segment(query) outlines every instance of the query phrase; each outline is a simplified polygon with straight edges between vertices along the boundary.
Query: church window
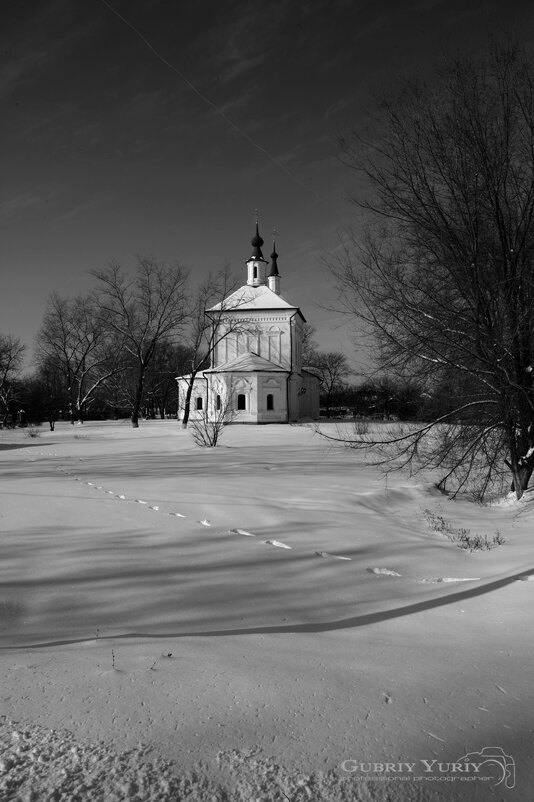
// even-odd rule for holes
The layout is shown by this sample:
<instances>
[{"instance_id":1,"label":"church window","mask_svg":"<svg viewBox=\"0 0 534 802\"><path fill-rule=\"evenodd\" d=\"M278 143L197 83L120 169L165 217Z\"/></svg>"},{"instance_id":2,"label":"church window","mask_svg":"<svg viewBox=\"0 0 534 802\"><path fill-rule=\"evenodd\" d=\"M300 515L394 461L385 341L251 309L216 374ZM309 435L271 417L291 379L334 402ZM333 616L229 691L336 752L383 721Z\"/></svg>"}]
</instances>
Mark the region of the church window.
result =
<instances>
[{"instance_id":1,"label":"church window","mask_svg":"<svg viewBox=\"0 0 534 802\"><path fill-rule=\"evenodd\" d=\"M220 411L221 407L221 396L218 394L217 393L216 400L216 407L217 411Z\"/></svg>"},{"instance_id":2,"label":"church window","mask_svg":"<svg viewBox=\"0 0 534 802\"><path fill-rule=\"evenodd\" d=\"M273 394L267 394L267 398L266 400L267 406L267 410L274 410L274 398Z\"/></svg>"},{"instance_id":3,"label":"church window","mask_svg":"<svg viewBox=\"0 0 534 802\"><path fill-rule=\"evenodd\" d=\"M244 394L238 394L237 401L237 406L238 410L246 410L246 395Z\"/></svg>"},{"instance_id":4,"label":"church window","mask_svg":"<svg viewBox=\"0 0 534 802\"><path fill-rule=\"evenodd\" d=\"M203 398L201 397L197 397L196 400L196 409L198 410L202 410L203 408Z\"/></svg>"},{"instance_id":5,"label":"church window","mask_svg":"<svg viewBox=\"0 0 534 802\"><path fill-rule=\"evenodd\" d=\"M256 279L257 279L258 275L258 270L256 265L254 265L253 274L253 278Z\"/></svg>"}]
</instances>

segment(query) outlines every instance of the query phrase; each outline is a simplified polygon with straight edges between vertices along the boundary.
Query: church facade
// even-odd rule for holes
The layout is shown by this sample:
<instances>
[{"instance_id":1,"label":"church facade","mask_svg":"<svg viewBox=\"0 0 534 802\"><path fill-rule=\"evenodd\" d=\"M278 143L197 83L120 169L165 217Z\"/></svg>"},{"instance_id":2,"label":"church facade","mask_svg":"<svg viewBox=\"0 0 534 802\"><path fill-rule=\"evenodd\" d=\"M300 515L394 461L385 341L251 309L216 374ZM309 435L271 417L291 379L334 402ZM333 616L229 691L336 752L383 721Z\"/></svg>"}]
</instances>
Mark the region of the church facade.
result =
<instances>
[{"instance_id":1,"label":"church facade","mask_svg":"<svg viewBox=\"0 0 534 802\"><path fill-rule=\"evenodd\" d=\"M302 364L302 336L305 319L299 308L288 301L280 294L280 277L274 243L270 266L261 251L263 243L256 223L256 233L251 241L252 253L246 262L247 280L245 285L206 312L216 328L211 366L195 377L191 396L190 419L204 417L213 421L223 414L229 422L258 424L295 422L319 418L319 378ZM181 419L190 376L177 377L179 398L178 415Z\"/></svg>"}]
</instances>

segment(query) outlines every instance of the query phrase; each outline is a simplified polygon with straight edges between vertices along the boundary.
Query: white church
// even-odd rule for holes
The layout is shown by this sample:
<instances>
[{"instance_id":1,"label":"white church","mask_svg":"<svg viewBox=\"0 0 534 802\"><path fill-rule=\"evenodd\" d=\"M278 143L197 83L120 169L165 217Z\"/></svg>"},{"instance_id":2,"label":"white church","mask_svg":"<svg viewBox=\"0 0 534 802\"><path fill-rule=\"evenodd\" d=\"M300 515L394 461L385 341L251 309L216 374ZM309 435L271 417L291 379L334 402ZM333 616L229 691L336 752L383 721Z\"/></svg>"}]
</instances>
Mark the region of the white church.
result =
<instances>
[{"instance_id":1,"label":"white church","mask_svg":"<svg viewBox=\"0 0 534 802\"><path fill-rule=\"evenodd\" d=\"M251 241L252 253L247 262L247 283L227 298L206 312L216 327L215 340L216 344L209 368L201 372L195 378L191 397L190 420L201 417L213 420L225 412L228 422L258 424L299 422L319 418L319 378L302 365L302 335L305 319L299 308L288 301L280 293L280 276L277 263L278 256L273 242L270 266L264 258L261 248L264 243L256 224L256 233ZM179 398L178 409L179 420L183 415L184 403L190 376L177 377Z\"/></svg>"}]
</instances>

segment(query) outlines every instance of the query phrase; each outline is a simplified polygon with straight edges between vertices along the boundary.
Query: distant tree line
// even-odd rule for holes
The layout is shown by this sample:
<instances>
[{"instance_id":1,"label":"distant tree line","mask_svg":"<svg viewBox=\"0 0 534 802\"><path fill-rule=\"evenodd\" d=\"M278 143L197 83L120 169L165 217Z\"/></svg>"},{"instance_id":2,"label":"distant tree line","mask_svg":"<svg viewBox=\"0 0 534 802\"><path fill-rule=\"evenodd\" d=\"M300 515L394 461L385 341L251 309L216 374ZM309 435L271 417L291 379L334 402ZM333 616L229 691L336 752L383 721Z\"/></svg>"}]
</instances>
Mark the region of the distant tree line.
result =
<instances>
[{"instance_id":1,"label":"distant tree line","mask_svg":"<svg viewBox=\"0 0 534 802\"><path fill-rule=\"evenodd\" d=\"M208 364L215 345L213 336L214 320L205 316L206 309L221 303L239 286L227 267L210 275L197 290L190 288L188 272L179 264L168 265L152 258L140 258L132 273L113 261L105 270L94 272L95 286L88 294L68 299L54 292L48 299L43 321L36 338L32 374L21 376L26 346L14 337L0 334L0 420L3 426L48 422L52 430L58 420L83 423L86 419L130 418L132 425L138 427L140 417L155 418L176 417L178 410L177 375L195 374Z\"/></svg>"},{"instance_id":2,"label":"distant tree line","mask_svg":"<svg viewBox=\"0 0 534 802\"><path fill-rule=\"evenodd\" d=\"M132 276L114 262L104 271L95 273L96 285L87 295L69 299L54 293L48 299L43 321L36 339L33 373L21 376L26 346L12 336L0 335L0 420L3 426L48 422L52 430L58 420L83 423L87 419L129 418L135 428L141 416L149 419L177 417L179 400L176 375L190 375L189 392L199 371L208 366L219 339L236 329L230 325L224 335L218 334L220 315L229 310L226 300L238 286L227 267L208 277L193 293L189 290L187 272L180 266L167 266L152 259L140 259ZM306 323L303 332L303 364L320 378L322 415L326 417L349 417L380 420L423 421L448 414L461 397L467 402L472 391L466 378L460 383L454 371L444 375L429 388L414 381L384 376L357 384L348 383L353 372L344 353L320 350L314 337L316 328ZM219 308L207 315L205 311L218 304ZM192 394L188 392L185 400L186 408ZM188 410L183 411L187 425Z\"/></svg>"},{"instance_id":3,"label":"distant tree line","mask_svg":"<svg viewBox=\"0 0 534 802\"><path fill-rule=\"evenodd\" d=\"M3 426L48 422L52 430L58 420L82 423L87 419L130 418L133 427L138 427L140 417L155 418L177 417L180 402L182 425L187 426L193 386L197 374L208 366L221 339L247 325L226 314L240 305L233 294L240 284L227 267L209 275L196 289L191 289L187 272L180 264L167 265L152 258L140 258L132 272L112 261L105 270L94 272L95 286L85 295L69 298L54 293L49 296L41 326L36 337L32 374L23 377L21 373L26 346L9 335L0 337L0 416ZM324 402L329 410L345 387L345 380L351 373L346 357L341 353L320 351L314 338L315 328L305 323L303 335L303 362L320 377ZM178 399L177 375L189 376L185 399ZM225 327L219 325L224 314Z\"/></svg>"}]
</instances>

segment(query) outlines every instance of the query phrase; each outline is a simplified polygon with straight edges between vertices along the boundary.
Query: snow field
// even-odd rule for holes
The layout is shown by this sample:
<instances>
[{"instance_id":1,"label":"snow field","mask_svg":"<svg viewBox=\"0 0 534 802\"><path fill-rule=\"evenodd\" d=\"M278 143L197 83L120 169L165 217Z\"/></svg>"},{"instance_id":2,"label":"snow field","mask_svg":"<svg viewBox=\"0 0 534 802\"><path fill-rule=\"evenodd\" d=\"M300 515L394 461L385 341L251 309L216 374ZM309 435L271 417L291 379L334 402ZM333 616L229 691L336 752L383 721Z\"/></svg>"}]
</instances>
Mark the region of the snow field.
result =
<instances>
[{"instance_id":1,"label":"snow field","mask_svg":"<svg viewBox=\"0 0 534 802\"><path fill-rule=\"evenodd\" d=\"M343 759L414 759L439 756L449 760L496 742L515 756L522 785L528 780L531 743L530 690L526 674L533 648L524 636L532 610L531 583L515 581L532 571L531 514L527 507L482 508L465 501L449 502L424 483L383 476L356 460L354 453L328 447L307 427L230 427L216 450L198 450L174 422L157 422L134 432L120 425L85 425L83 439L74 438L69 426L43 435L37 445L0 450L3 482L0 593L3 692L4 712L45 739L51 730L71 731L78 744L103 738L115 755L149 742L157 759L174 761L174 776L206 761L206 777L215 789L224 772L215 757L222 749L256 777L270 765L286 766L285 778L332 770L338 774ZM436 508L455 524L483 533L502 532L506 544L490 552L469 554L426 526L422 511ZM263 782L259 799L283 799L274 783ZM373 783L368 798L385 799L383 787ZM400 782L394 799L413 798ZM452 799L475 799L457 787ZM0 445L19 435L2 431ZM485 799L501 798L485 787ZM235 770L228 782L239 785Z\"/></svg>"}]
</instances>

